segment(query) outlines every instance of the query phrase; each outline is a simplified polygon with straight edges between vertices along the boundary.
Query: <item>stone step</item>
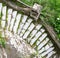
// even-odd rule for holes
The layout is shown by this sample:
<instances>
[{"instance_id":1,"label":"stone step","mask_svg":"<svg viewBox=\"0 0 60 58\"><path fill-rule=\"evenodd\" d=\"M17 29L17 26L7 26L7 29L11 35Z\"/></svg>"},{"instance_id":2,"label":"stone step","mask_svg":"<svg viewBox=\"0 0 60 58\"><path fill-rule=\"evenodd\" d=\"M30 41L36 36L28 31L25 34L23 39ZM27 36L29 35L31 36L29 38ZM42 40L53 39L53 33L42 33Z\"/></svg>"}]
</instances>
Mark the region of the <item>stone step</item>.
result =
<instances>
[{"instance_id":1,"label":"stone step","mask_svg":"<svg viewBox=\"0 0 60 58\"><path fill-rule=\"evenodd\" d=\"M18 31L18 33L19 35L27 19L27 17L28 16L24 15L23 16L20 23Z\"/></svg>"},{"instance_id":2,"label":"stone step","mask_svg":"<svg viewBox=\"0 0 60 58\"><path fill-rule=\"evenodd\" d=\"M16 18L15 24L13 28L13 32L16 33L17 33L18 26L21 18L21 14L18 14Z\"/></svg>"},{"instance_id":3,"label":"stone step","mask_svg":"<svg viewBox=\"0 0 60 58\"><path fill-rule=\"evenodd\" d=\"M10 24L12 16L13 9L8 9L7 12L7 24L6 29L9 30L10 26Z\"/></svg>"},{"instance_id":4,"label":"stone step","mask_svg":"<svg viewBox=\"0 0 60 58\"><path fill-rule=\"evenodd\" d=\"M15 23L14 23L17 15L17 11L14 11L12 14L12 16L10 24L10 31L14 30L13 29L13 27Z\"/></svg>"}]
</instances>

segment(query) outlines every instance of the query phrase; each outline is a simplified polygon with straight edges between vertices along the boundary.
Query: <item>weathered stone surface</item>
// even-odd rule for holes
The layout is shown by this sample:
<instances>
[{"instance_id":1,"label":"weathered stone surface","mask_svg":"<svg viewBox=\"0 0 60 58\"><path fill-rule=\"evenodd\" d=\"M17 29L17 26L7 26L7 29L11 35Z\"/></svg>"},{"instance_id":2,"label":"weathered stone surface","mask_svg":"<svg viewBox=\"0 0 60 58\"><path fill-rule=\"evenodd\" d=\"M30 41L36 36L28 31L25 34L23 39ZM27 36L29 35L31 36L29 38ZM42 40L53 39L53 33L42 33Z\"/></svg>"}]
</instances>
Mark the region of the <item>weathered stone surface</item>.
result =
<instances>
[{"instance_id":1,"label":"weathered stone surface","mask_svg":"<svg viewBox=\"0 0 60 58\"><path fill-rule=\"evenodd\" d=\"M0 44L0 58L7 58L7 55L5 50Z\"/></svg>"},{"instance_id":2,"label":"weathered stone surface","mask_svg":"<svg viewBox=\"0 0 60 58\"><path fill-rule=\"evenodd\" d=\"M32 58L36 57L36 51L28 44L21 38L17 35L15 34L10 33L12 32L6 31L5 32L5 38L7 42L6 43L6 48L4 49L6 52L6 58ZM2 52L1 55L3 52L2 50ZM2 58L3 58L3 57L2 56Z\"/></svg>"}]
</instances>

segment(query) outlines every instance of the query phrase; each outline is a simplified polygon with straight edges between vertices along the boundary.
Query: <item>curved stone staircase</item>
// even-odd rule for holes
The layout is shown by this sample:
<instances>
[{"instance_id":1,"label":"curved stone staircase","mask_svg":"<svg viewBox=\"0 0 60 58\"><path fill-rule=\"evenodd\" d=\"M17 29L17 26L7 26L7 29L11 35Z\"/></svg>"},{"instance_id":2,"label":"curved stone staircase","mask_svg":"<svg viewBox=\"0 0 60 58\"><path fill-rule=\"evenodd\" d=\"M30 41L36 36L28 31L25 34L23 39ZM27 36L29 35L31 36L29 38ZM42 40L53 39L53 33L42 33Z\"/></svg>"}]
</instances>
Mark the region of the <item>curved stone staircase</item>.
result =
<instances>
[{"instance_id":1,"label":"curved stone staircase","mask_svg":"<svg viewBox=\"0 0 60 58\"><path fill-rule=\"evenodd\" d=\"M29 55L33 53L34 52L38 53L36 55L36 57L33 58L60 58L59 57L60 55L57 54L57 51L55 51L55 48L53 44L50 39L49 35L48 34L44 28L40 23L34 23L32 18L29 18L28 16L21 14L16 11L12 9L7 7L8 6L3 6L3 3L0 3L0 31L2 31L2 37L6 37L5 38L7 42L7 45L5 45L9 48L12 48L12 52L10 49L9 53L5 48L5 50L7 54L6 58L10 58L8 57L13 58L20 58L18 57L16 55L17 52L18 54L19 57L20 54L25 52L25 56L28 54ZM22 58L26 58L26 57L22 57L24 55L23 53L21 57ZM15 50L13 50L14 47ZM20 53L18 53L18 52L22 52ZM31 58L32 58L34 57L30 57ZM27 57L27 58L28 58L28 55ZM15 56L14 54L15 53Z\"/></svg>"}]
</instances>

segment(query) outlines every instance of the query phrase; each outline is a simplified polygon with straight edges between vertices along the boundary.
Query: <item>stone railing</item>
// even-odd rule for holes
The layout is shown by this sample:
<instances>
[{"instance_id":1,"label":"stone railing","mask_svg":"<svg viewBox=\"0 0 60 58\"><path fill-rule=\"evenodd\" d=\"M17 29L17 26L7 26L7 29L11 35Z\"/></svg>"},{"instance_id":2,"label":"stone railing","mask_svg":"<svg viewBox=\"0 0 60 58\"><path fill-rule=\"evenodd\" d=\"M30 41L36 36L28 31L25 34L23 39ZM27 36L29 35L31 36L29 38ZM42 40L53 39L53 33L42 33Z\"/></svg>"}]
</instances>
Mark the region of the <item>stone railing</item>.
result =
<instances>
[{"instance_id":1,"label":"stone railing","mask_svg":"<svg viewBox=\"0 0 60 58\"><path fill-rule=\"evenodd\" d=\"M13 58L18 58L16 55L17 52L18 54L17 55L22 58L26 58L27 55L27 58L30 58L28 57L32 58L34 58L30 56L34 54L35 54L34 57L43 58L41 57L45 58L49 58L52 57L53 58L57 58L58 56L57 51L56 53L55 48L53 44L50 39L49 35L48 34L44 28L42 24L37 22L38 23L34 23L32 18L30 18L26 15L23 15L12 9L7 7L8 6L4 6L2 5L4 4L0 3L0 29L2 32L2 36L5 37L6 41L7 41L6 44L6 48L5 49L7 54L7 58L10 58L8 57ZM11 50L8 50L9 47ZM14 49L16 50L13 50Z\"/></svg>"}]
</instances>

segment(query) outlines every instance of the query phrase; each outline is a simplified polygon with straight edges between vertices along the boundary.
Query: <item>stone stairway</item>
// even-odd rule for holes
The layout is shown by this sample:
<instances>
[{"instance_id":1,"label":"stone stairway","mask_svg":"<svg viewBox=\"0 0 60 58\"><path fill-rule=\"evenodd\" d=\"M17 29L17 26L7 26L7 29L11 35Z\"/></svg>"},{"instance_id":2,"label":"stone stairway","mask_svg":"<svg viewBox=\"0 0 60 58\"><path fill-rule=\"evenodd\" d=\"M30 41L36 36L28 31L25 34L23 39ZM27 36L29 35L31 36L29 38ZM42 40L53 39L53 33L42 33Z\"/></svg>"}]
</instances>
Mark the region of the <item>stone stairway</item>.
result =
<instances>
[{"instance_id":1,"label":"stone stairway","mask_svg":"<svg viewBox=\"0 0 60 58\"><path fill-rule=\"evenodd\" d=\"M55 50L55 48L53 44L50 39L49 35L48 34L44 28L41 24L37 22L38 23L34 23L32 18L31 18L26 15L25 15L18 13L19 12L12 9L7 7L8 6L3 6L3 3L0 3L0 30L2 30L2 34L4 34L1 36L8 38L8 42L6 43L8 43L14 47L14 49L15 47L17 51L20 51L21 49L21 45L16 43L19 43L22 39L23 43L25 41L28 45L29 47L29 44L31 49L32 47L31 51L33 48L36 52L37 50L38 58L57 58L59 56ZM13 58L12 56L11 58ZM36 56L35 58L37 58Z\"/></svg>"}]
</instances>

